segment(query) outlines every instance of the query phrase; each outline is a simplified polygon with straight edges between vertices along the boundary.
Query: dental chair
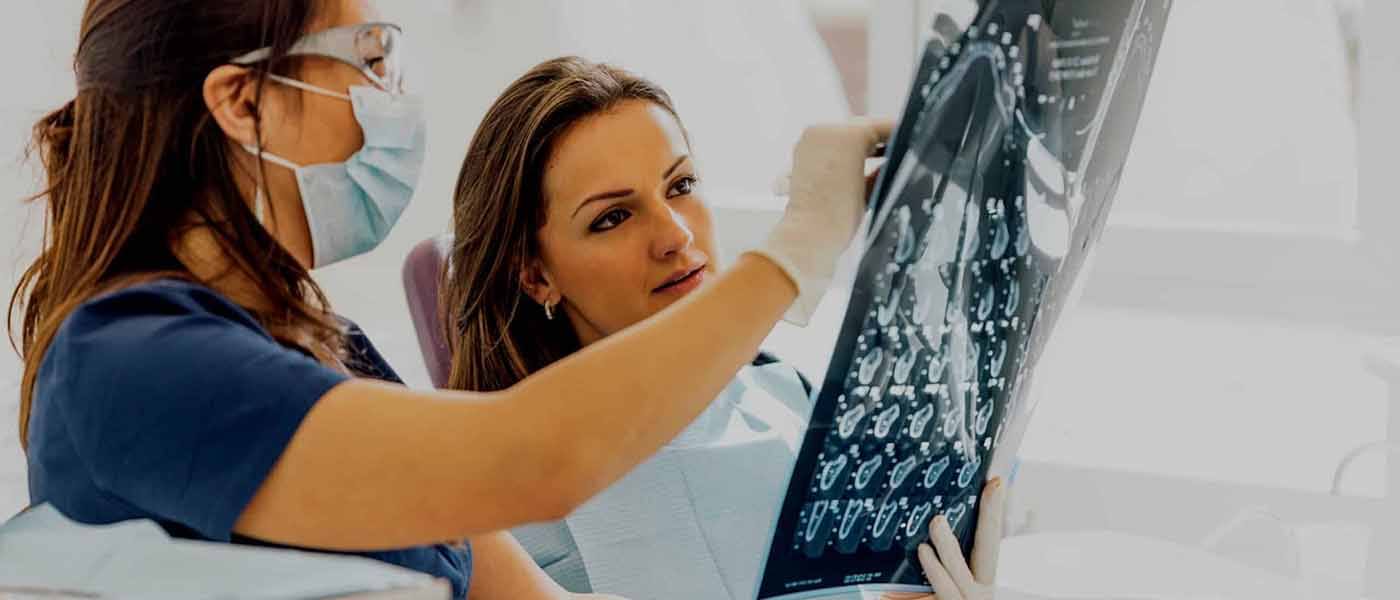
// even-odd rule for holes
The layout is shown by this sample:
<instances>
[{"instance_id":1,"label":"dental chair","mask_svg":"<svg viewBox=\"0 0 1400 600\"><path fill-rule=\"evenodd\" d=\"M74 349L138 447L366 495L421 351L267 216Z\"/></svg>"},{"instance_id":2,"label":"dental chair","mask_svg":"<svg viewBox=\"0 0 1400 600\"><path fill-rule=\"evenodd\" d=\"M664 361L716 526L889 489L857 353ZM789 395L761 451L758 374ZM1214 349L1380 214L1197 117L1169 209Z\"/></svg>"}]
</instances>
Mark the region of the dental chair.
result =
<instances>
[{"instance_id":1,"label":"dental chair","mask_svg":"<svg viewBox=\"0 0 1400 600\"><path fill-rule=\"evenodd\" d=\"M440 317L439 294L452 239L449 234L420 241L410 252L404 262L402 276L409 309L420 350L426 365L430 380L434 388L442 388L446 386L450 374L451 352Z\"/></svg>"}]
</instances>

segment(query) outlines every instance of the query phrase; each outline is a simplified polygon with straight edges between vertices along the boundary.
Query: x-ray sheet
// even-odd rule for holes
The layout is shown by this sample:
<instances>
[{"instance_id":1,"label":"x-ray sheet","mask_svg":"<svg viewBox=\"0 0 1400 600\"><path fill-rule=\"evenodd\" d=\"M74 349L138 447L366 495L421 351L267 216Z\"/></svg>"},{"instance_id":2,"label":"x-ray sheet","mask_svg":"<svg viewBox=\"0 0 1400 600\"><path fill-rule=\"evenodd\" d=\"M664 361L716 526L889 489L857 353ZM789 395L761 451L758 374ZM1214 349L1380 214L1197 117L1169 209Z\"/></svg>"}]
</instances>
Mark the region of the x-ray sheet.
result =
<instances>
[{"instance_id":1,"label":"x-ray sheet","mask_svg":"<svg viewBox=\"0 0 1400 600\"><path fill-rule=\"evenodd\" d=\"M845 320L775 528L757 597L819 597L845 590L928 590L915 550L927 537L927 522L945 513L966 550L971 550L981 488L987 476L1007 474L1032 407L1027 405L1029 379L1058 315L1070 301L1083 265L1101 231L1120 178L1147 89L1171 0L986 0L968 25L948 31L946 16L925 49L905 113L889 149L890 160L874 192L870 236Z\"/></svg>"}]
</instances>

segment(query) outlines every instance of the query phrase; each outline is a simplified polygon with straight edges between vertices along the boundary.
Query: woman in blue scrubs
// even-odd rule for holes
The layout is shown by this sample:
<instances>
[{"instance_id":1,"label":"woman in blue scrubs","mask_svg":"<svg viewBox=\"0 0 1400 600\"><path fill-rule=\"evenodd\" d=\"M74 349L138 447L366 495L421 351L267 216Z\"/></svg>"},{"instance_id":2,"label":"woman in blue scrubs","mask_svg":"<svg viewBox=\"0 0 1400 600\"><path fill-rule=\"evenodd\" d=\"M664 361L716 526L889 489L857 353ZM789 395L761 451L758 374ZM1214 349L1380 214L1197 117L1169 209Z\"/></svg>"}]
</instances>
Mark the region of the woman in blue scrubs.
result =
<instances>
[{"instance_id":1,"label":"woman in blue scrubs","mask_svg":"<svg viewBox=\"0 0 1400 600\"><path fill-rule=\"evenodd\" d=\"M41 254L25 273L12 301L24 358L20 426L27 453L31 499L92 525L146 517L179 537L357 553L447 578L458 598L465 597L472 574L473 553L459 540L525 523L560 518L650 456L694 419L754 355L765 334L790 306L800 316L814 306L863 209L863 160L890 127L865 121L810 129L796 150L791 205L766 245L663 314L493 393L423 392L406 389L360 331L333 313L308 270L365 253L385 238L414 191L425 148L421 101L402 91L396 26L379 22L368 0L88 0L75 59L78 95L36 124L34 146L46 172L47 229ZM529 597L544 589L523 582L509 597Z\"/></svg>"}]
</instances>

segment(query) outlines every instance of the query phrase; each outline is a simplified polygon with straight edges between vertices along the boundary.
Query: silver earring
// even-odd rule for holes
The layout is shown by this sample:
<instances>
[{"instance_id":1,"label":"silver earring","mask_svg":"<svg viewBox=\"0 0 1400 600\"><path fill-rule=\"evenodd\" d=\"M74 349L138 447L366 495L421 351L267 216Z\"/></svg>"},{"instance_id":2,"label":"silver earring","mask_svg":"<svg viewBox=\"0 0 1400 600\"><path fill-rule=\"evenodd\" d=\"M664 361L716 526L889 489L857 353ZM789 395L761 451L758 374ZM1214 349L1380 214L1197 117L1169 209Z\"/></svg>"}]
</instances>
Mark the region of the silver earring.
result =
<instances>
[{"instance_id":1,"label":"silver earring","mask_svg":"<svg viewBox=\"0 0 1400 600\"><path fill-rule=\"evenodd\" d=\"M554 307L555 303L551 301L546 301L543 306L546 318L552 321L554 318Z\"/></svg>"}]
</instances>

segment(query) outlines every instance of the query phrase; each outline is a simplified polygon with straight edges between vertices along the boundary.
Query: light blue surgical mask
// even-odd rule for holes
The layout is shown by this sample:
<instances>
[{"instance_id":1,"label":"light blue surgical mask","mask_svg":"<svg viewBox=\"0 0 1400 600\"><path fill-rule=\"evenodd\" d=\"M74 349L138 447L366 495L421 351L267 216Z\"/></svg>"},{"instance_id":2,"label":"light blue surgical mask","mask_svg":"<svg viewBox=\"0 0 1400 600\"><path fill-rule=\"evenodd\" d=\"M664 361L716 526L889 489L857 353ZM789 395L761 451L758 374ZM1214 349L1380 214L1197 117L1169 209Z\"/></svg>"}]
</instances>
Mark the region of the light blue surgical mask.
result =
<instances>
[{"instance_id":1,"label":"light blue surgical mask","mask_svg":"<svg viewBox=\"0 0 1400 600\"><path fill-rule=\"evenodd\" d=\"M248 152L294 171L308 223L313 249L313 267L322 267L363 254L375 248L386 238L413 196L424 162L426 134L423 100L417 95L391 94L373 86L351 86L347 95L295 80L269 74L272 81L350 102L356 119L363 131L364 146L343 163L300 165L252 146L244 146ZM261 222L265 211L262 185L259 185L255 211Z\"/></svg>"}]
</instances>

